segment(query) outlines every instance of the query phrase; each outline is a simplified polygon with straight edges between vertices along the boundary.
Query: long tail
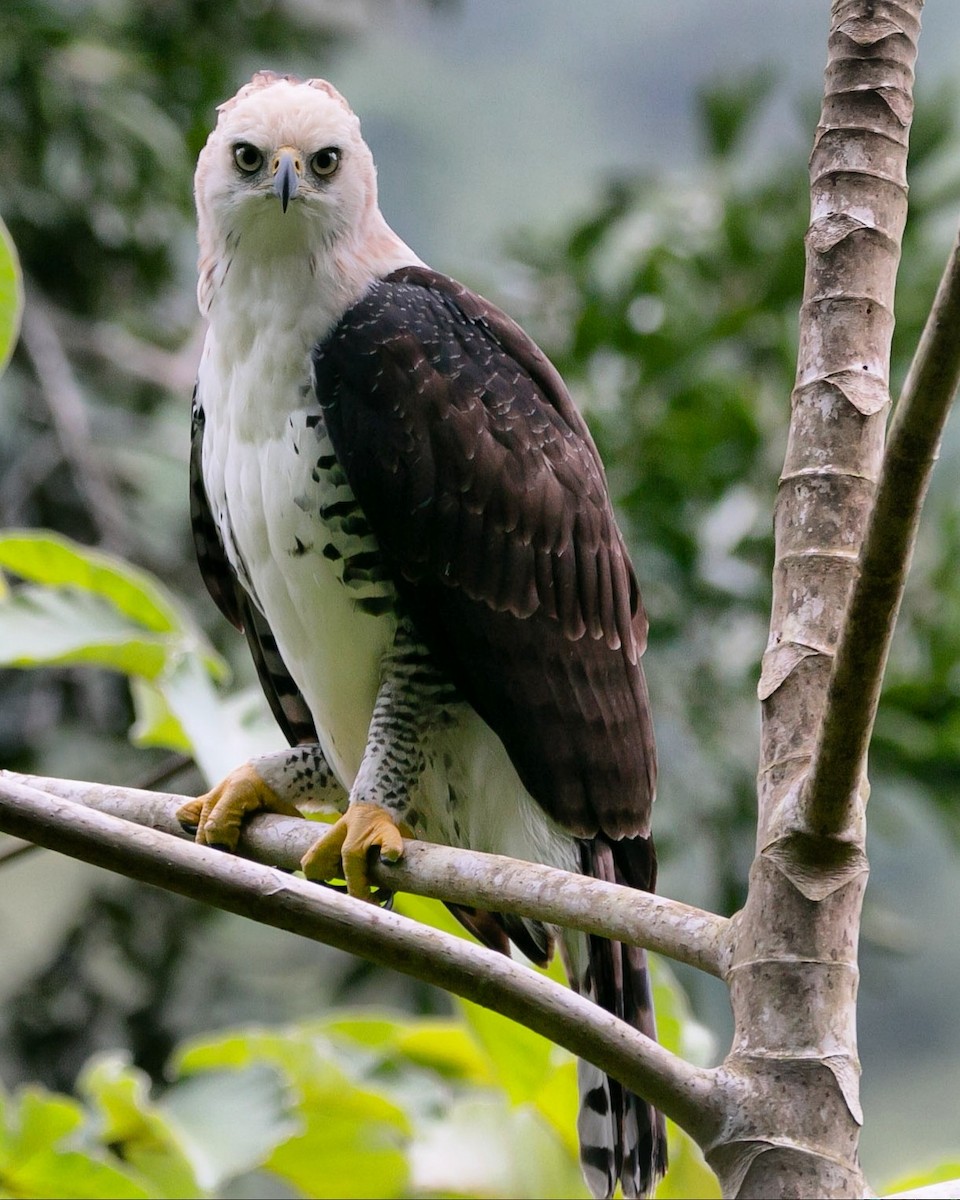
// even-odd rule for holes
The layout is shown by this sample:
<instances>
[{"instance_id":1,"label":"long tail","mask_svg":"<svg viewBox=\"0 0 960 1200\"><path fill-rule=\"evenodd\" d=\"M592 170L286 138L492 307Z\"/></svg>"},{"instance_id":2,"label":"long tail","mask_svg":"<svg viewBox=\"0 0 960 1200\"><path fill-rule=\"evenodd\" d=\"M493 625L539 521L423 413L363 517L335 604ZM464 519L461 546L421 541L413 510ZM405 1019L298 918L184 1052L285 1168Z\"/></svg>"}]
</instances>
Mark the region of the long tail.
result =
<instances>
[{"instance_id":1,"label":"long tail","mask_svg":"<svg viewBox=\"0 0 960 1200\"><path fill-rule=\"evenodd\" d=\"M611 1197L619 1179L625 1197L648 1197L667 1168L665 1121L661 1113L590 1063L578 1062L580 1101L578 1128L582 1168L588 1186L595 1197ZM657 1038L650 981L645 950L568 930L563 936L563 946L571 987L650 1037ZM583 873L601 879L653 891L656 880L656 860L652 840L637 837L613 841L601 836L580 842Z\"/></svg>"}]
</instances>

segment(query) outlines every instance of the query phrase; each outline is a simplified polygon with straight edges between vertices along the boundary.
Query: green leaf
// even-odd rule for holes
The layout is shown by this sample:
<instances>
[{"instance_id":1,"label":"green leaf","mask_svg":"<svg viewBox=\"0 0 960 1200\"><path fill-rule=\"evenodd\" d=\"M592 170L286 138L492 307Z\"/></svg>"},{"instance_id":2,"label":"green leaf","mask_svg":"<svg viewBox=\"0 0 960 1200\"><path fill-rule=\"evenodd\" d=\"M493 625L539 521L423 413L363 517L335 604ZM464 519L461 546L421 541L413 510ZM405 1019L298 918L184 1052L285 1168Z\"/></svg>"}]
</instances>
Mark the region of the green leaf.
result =
<instances>
[{"instance_id":1,"label":"green leaf","mask_svg":"<svg viewBox=\"0 0 960 1200\"><path fill-rule=\"evenodd\" d=\"M341 1038L376 1051L394 1061L400 1059L435 1072L443 1077L467 1081L480 1085L490 1085L495 1081L488 1059L471 1035L460 1022L438 1018L412 1019L405 1017L391 1018L383 1015L357 1016L350 1014L339 1014L320 1025L334 1038Z\"/></svg>"},{"instance_id":2,"label":"green leaf","mask_svg":"<svg viewBox=\"0 0 960 1200\"><path fill-rule=\"evenodd\" d=\"M413 1149L414 1182L418 1192L444 1196L582 1197L587 1195L575 1156L562 1152L554 1136L529 1106L512 1107L504 1103L503 1096L478 1096L474 1094L455 1098L441 1116L425 1125Z\"/></svg>"},{"instance_id":3,"label":"green leaf","mask_svg":"<svg viewBox=\"0 0 960 1200\"><path fill-rule=\"evenodd\" d=\"M162 672L155 677L154 682L170 715L179 725L188 741L198 765L211 787L251 755L250 741L233 707L218 694L205 667L194 654L183 653L170 656Z\"/></svg>"},{"instance_id":4,"label":"green leaf","mask_svg":"<svg viewBox=\"0 0 960 1200\"><path fill-rule=\"evenodd\" d=\"M60 1196L67 1200L93 1198L138 1200L149 1194L138 1180L117 1165L106 1161L106 1151L95 1156L63 1143L68 1138L75 1143L84 1121L84 1109L74 1100L32 1087L23 1090L16 1099L5 1101L4 1126L0 1147L0 1177L5 1195L33 1198Z\"/></svg>"},{"instance_id":5,"label":"green leaf","mask_svg":"<svg viewBox=\"0 0 960 1200\"><path fill-rule=\"evenodd\" d=\"M141 747L161 747L189 754L192 749L191 742L179 720L171 710L161 689L153 682L141 676L131 676L130 686L136 718L129 732L130 741Z\"/></svg>"},{"instance_id":6,"label":"green leaf","mask_svg":"<svg viewBox=\"0 0 960 1200\"><path fill-rule=\"evenodd\" d=\"M354 1083L333 1060L329 1043L313 1028L306 1026L286 1031L249 1030L182 1046L177 1061L179 1071L189 1073L220 1068L266 1064L280 1071L297 1095L296 1111L303 1123L303 1132L279 1145L262 1165L309 1196L363 1197L372 1195L391 1197L407 1193L408 1169L405 1147L413 1128L404 1110L380 1092Z\"/></svg>"},{"instance_id":7,"label":"green leaf","mask_svg":"<svg viewBox=\"0 0 960 1200\"><path fill-rule=\"evenodd\" d=\"M13 531L0 534L0 566L25 579L57 588L70 587L93 593L101 597L136 624L154 632L194 632L181 610L158 581L146 573L115 557L47 531Z\"/></svg>"},{"instance_id":8,"label":"green leaf","mask_svg":"<svg viewBox=\"0 0 960 1200\"><path fill-rule=\"evenodd\" d=\"M706 1066L714 1060L715 1042L709 1030L695 1019L688 998L665 960L652 954L648 960L653 984L654 1008L656 1015L658 1041L669 1051L697 1064Z\"/></svg>"},{"instance_id":9,"label":"green leaf","mask_svg":"<svg viewBox=\"0 0 960 1200\"><path fill-rule=\"evenodd\" d=\"M486 1056L466 1030L458 1022L437 1020L418 1021L399 1031L395 1044L395 1052L411 1062L434 1071L441 1075L485 1086L493 1082L493 1076Z\"/></svg>"},{"instance_id":10,"label":"green leaf","mask_svg":"<svg viewBox=\"0 0 960 1200\"><path fill-rule=\"evenodd\" d=\"M90 1102L98 1116L99 1134L102 1141L116 1147L126 1163L151 1184L154 1194L174 1200L204 1195L186 1144L175 1124L150 1100L149 1081L144 1073L130 1066L122 1054L101 1055L89 1061L78 1080L77 1088Z\"/></svg>"},{"instance_id":11,"label":"green leaf","mask_svg":"<svg viewBox=\"0 0 960 1200\"><path fill-rule=\"evenodd\" d=\"M19 1093L19 1108L15 1117L17 1132L15 1145L17 1154L25 1159L52 1147L68 1134L76 1130L83 1122L83 1109L77 1102L67 1097L54 1094L46 1094L36 1087L28 1087Z\"/></svg>"},{"instance_id":12,"label":"green leaf","mask_svg":"<svg viewBox=\"0 0 960 1200\"><path fill-rule=\"evenodd\" d=\"M325 1197L401 1197L408 1193L409 1168L405 1148L409 1126L400 1111L376 1093L352 1086L343 1076L338 1084L302 1103L299 1109L306 1122L303 1134L280 1145L263 1165L308 1196Z\"/></svg>"},{"instance_id":13,"label":"green leaf","mask_svg":"<svg viewBox=\"0 0 960 1200\"><path fill-rule=\"evenodd\" d=\"M899 1193L907 1191L913 1191L940 1183L948 1183L954 1180L960 1179L960 1159L951 1159L921 1171L899 1176L891 1183L886 1184L881 1190L881 1194L886 1195Z\"/></svg>"},{"instance_id":14,"label":"green leaf","mask_svg":"<svg viewBox=\"0 0 960 1200\"><path fill-rule=\"evenodd\" d=\"M395 911L420 923L471 941L476 941L454 917L442 902L401 892L395 898L394 907Z\"/></svg>"},{"instance_id":15,"label":"green leaf","mask_svg":"<svg viewBox=\"0 0 960 1200\"><path fill-rule=\"evenodd\" d=\"M5 224L0 219L0 373L4 369L9 360L18 339L23 306L23 290L22 275L16 250Z\"/></svg>"},{"instance_id":16,"label":"green leaf","mask_svg":"<svg viewBox=\"0 0 960 1200\"><path fill-rule=\"evenodd\" d=\"M130 735L136 743L192 751L211 783L250 756L250 739L239 711L216 695L210 678L222 679L229 670L188 617L155 578L123 561L48 532L19 532L0 534L0 565L29 581L0 595L0 664L8 666L93 665L125 673L133 682L137 719Z\"/></svg>"},{"instance_id":17,"label":"green leaf","mask_svg":"<svg viewBox=\"0 0 960 1200\"><path fill-rule=\"evenodd\" d=\"M185 1148L200 1186L214 1192L225 1182L257 1167L280 1145L301 1131L302 1123L292 1117L290 1099L277 1072L267 1067L255 1066L247 1069L204 1073L177 1082L156 1105L156 1112L165 1116L178 1131L180 1144Z\"/></svg>"},{"instance_id":18,"label":"green leaf","mask_svg":"<svg viewBox=\"0 0 960 1200\"><path fill-rule=\"evenodd\" d=\"M11 591L0 602L0 664L12 667L27 667L83 664L103 667L125 673L154 677L162 671L169 649L164 639L150 634L141 626L135 626L100 597L85 592L23 585Z\"/></svg>"},{"instance_id":19,"label":"green leaf","mask_svg":"<svg viewBox=\"0 0 960 1200\"><path fill-rule=\"evenodd\" d=\"M498 1013L460 998L458 1005L470 1029L485 1052L498 1083L514 1104L532 1101L555 1072L555 1047L548 1039Z\"/></svg>"},{"instance_id":20,"label":"green leaf","mask_svg":"<svg viewBox=\"0 0 960 1200\"><path fill-rule=\"evenodd\" d=\"M573 1162L579 1162L579 1143L577 1131L577 1122L579 1110L579 1092L577 1076L577 1061L573 1056L555 1047L555 1062L552 1070L532 1100L533 1106L551 1127L562 1143Z\"/></svg>"}]
</instances>

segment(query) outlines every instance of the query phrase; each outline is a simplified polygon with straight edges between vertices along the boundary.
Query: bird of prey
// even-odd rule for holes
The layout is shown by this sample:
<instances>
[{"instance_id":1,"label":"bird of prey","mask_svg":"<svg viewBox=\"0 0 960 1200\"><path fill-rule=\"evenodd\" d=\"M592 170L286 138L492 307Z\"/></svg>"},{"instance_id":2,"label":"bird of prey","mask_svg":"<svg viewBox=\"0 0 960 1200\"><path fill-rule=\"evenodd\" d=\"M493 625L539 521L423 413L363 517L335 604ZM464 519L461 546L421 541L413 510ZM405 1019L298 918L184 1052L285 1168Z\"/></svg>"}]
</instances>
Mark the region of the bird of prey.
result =
<instances>
[{"instance_id":1,"label":"bird of prey","mask_svg":"<svg viewBox=\"0 0 960 1200\"><path fill-rule=\"evenodd\" d=\"M294 813L307 797L338 800L343 815L303 859L308 878L344 878L352 895L369 899L368 852L393 861L403 853L402 835L535 861L642 889L654 889L656 862L649 824L655 785L655 745L641 660L648 625L595 445L560 376L533 341L495 305L425 265L387 224L378 207L374 162L351 107L331 84L263 71L223 105L196 168L200 306L208 325L194 399L191 484L193 530L203 579L222 612L247 636L261 682L291 749L252 760L180 812L201 843L235 847L242 817L258 809ZM534 963L546 963L558 939L572 987L649 1035L656 1036L644 952L516 917L457 907L454 914L486 944L509 953L510 940ZM647 1194L666 1167L663 1117L598 1069L581 1062L579 1132L584 1176L596 1196Z\"/></svg>"}]
</instances>

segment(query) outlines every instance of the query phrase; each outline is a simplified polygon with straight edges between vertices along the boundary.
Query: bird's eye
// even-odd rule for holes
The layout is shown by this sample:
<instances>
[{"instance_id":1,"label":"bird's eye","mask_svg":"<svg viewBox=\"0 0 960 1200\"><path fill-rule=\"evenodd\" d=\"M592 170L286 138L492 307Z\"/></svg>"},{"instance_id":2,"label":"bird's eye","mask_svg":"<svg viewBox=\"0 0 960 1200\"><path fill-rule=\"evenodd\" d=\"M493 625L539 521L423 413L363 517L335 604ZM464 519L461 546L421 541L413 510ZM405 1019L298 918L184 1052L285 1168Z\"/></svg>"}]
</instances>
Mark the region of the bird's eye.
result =
<instances>
[{"instance_id":1,"label":"bird's eye","mask_svg":"<svg viewBox=\"0 0 960 1200\"><path fill-rule=\"evenodd\" d=\"M339 168L341 159L341 151L335 147L327 147L315 153L310 160L311 171L320 178L327 178L333 175Z\"/></svg>"},{"instance_id":2,"label":"bird's eye","mask_svg":"<svg viewBox=\"0 0 960 1200\"><path fill-rule=\"evenodd\" d=\"M234 160L239 170L245 174L253 174L261 168L264 160L263 155L259 149L250 143L238 143L233 149Z\"/></svg>"}]
</instances>

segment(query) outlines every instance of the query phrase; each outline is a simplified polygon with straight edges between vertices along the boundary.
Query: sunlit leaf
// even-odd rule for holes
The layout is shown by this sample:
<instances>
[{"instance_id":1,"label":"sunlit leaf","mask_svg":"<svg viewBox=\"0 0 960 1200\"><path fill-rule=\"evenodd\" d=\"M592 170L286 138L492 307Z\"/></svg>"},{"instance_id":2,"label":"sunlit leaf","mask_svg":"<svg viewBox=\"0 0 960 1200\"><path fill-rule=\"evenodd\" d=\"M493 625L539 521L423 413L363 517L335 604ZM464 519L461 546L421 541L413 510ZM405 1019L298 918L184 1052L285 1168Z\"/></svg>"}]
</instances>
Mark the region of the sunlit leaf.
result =
<instances>
[{"instance_id":1,"label":"sunlit leaf","mask_svg":"<svg viewBox=\"0 0 960 1200\"><path fill-rule=\"evenodd\" d=\"M689 1061L702 1065L708 1065L713 1059L715 1048L713 1037L708 1029L696 1021L687 997L666 961L658 956L650 956L650 968L654 994L654 1010L656 1014L658 1040L665 1048Z\"/></svg>"},{"instance_id":2,"label":"sunlit leaf","mask_svg":"<svg viewBox=\"0 0 960 1200\"><path fill-rule=\"evenodd\" d=\"M464 938L470 941L476 941L472 937L456 919L442 902L406 893L401 893L395 897L394 910L411 919L455 936Z\"/></svg>"},{"instance_id":3,"label":"sunlit leaf","mask_svg":"<svg viewBox=\"0 0 960 1200\"><path fill-rule=\"evenodd\" d=\"M155 579L120 559L48 531L12 531L0 533L0 566L27 580L57 588L70 587L94 593L110 603L115 609L146 629L160 633L185 629L185 619L178 606Z\"/></svg>"},{"instance_id":4,"label":"sunlit leaf","mask_svg":"<svg viewBox=\"0 0 960 1200\"><path fill-rule=\"evenodd\" d=\"M960 1179L960 1159L955 1158L947 1160L929 1168L897 1177L894 1181L885 1185L881 1190L881 1194L888 1195L915 1190Z\"/></svg>"},{"instance_id":5,"label":"sunlit leaf","mask_svg":"<svg viewBox=\"0 0 960 1200\"><path fill-rule=\"evenodd\" d=\"M196 656L187 652L170 656L154 681L171 715L176 719L188 740L198 765L211 786L248 758L253 751L233 708L225 704L214 687L209 674Z\"/></svg>"},{"instance_id":6,"label":"sunlit leaf","mask_svg":"<svg viewBox=\"0 0 960 1200\"><path fill-rule=\"evenodd\" d=\"M576 1162L579 1158L579 1145L577 1133L577 1120L579 1108L579 1095L576 1058L564 1051L555 1047L553 1069L532 1099L534 1107L559 1137L572 1161Z\"/></svg>"},{"instance_id":7,"label":"sunlit leaf","mask_svg":"<svg viewBox=\"0 0 960 1200\"><path fill-rule=\"evenodd\" d=\"M0 372L5 367L15 347L19 332L23 303L23 288L21 271L17 254L8 230L0 219Z\"/></svg>"},{"instance_id":8,"label":"sunlit leaf","mask_svg":"<svg viewBox=\"0 0 960 1200\"><path fill-rule=\"evenodd\" d=\"M179 1071L193 1075L208 1069L266 1064L278 1070L294 1093L296 1113L304 1131L279 1144L262 1165L309 1196L363 1197L373 1195L389 1197L404 1195L409 1175L405 1147L413 1128L404 1109L382 1092L353 1082L333 1059L326 1040L308 1026L284 1031L250 1030L210 1039L199 1039L181 1048L177 1061Z\"/></svg>"},{"instance_id":9,"label":"sunlit leaf","mask_svg":"<svg viewBox=\"0 0 960 1200\"><path fill-rule=\"evenodd\" d=\"M24 585L10 591L0 603L0 661L4 666L25 667L64 665L86 665L103 667L124 673L156 677L163 667L169 650L165 639L135 625L100 597L86 592Z\"/></svg>"},{"instance_id":10,"label":"sunlit leaf","mask_svg":"<svg viewBox=\"0 0 960 1200\"><path fill-rule=\"evenodd\" d=\"M444 1113L425 1125L411 1152L414 1181L419 1190L440 1196L459 1195L527 1197L582 1197L587 1195L575 1157L566 1152L530 1106L515 1107L505 1103L503 1096L469 1096L457 1098Z\"/></svg>"},{"instance_id":11,"label":"sunlit leaf","mask_svg":"<svg viewBox=\"0 0 960 1200\"><path fill-rule=\"evenodd\" d=\"M70 1200L83 1198L111 1200L122 1197L136 1200L149 1194L139 1181L116 1162L107 1161L110 1156L102 1149L88 1152L77 1147L78 1136L85 1119L84 1109L74 1100L31 1087L4 1101L4 1132L0 1140L0 1187L5 1195L38 1199L55 1196Z\"/></svg>"},{"instance_id":12,"label":"sunlit leaf","mask_svg":"<svg viewBox=\"0 0 960 1200\"><path fill-rule=\"evenodd\" d=\"M178 1129L151 1100L149 1081L144 1073L132 1067L121 1054L99 1056L89 1061L78 1079L78 1091L90 1101L98 1119L100 1137L104 1143L117 1147L123 1158L141 1177L150 1181L159 1196L186 1199L204 1194L189 1152Z\"/></svg>"},{"instance_id":13,"label":"sunlit leaf","mask_svg":"<svg viewBox=\"0 0 960 1200\"><path fill-rule=\"evenodd\" d=\"M383 1015L355 1015L342 1013L322 1023L322 1027L333 1037L347 1039L393 1060L400 1059L434 1071L443 1076L483 1084L494 1083L494 1076L488 1058L469 1031L459 1021L439 1019L412 1019L408 1017L389 1018Z\"/></svg>"},{"instance_id":14,"label":"sunlit leaf","mask_svg":"<svg viewBox=\"0 0 960 1200\"><path fill-rule=\"evenodd\" d=\"M161 747L189 754L192 749L191 742L179 720L171 710L161 689L143 676L132 676L130 680L131 695L134 704L135 720L129 731L130 740L136 745L144 747Z\"/></svg>"},{"instance_id":15,"label":"sunlit leaf","mask_svg":"<svg viewBox=\"0 0 960 1200\"><path fill-rule=\"evenodd\" d=\"M83 1109L76 1101L68 1097L44 1093L37 1087L28 1087L18 1094L19 1105L14 1119L16 1130L16 1153L25 1159L50 1148L68 1134L76 1130L83 1122Z\"/></svg>"},{"instance_id":16,"label":"sunlit leaf","mask_svg":"<svg viewBox=\"0 0 960 1200\"><path fill-rule=\"evenodd\" d=\"M554 1070L553 1063L554 1046L548 1039L498 1013L460 998L458 1004L470 1029L487 1055L498 1083L514 1103L523 1103L531 1100L539 1093Z\"/></svg>"},{"instance_id":17,"label":"sunlit leaf","mask_svg":"<svg viewBox=\"0 0 960 1200\"><path fill-rule=\"evenodd\" d=\"M166 1092L155 1108L176 1128L201 1187L215 1191L226 1181L258 1166L281 1144L299 1133L303 1123L293 1117L291 1100L277 1072L261 1065L245 1069L204 1073L179 1081Z\"/></svg>"},{"instance_id":18,"label":"sunlit leaf","mask_svg":"<svg viewBox=\"0 0 960 1200\"><path fill-rule=\"evenodd\" d=\"M405 1150L409 1127L400 1110L375 1093L351 1086L344 1080L323 1094L316 1092L298 1108L305 1122L305 1132L281 1144L266 1161L265 1167L302 1191L306 1196L355 1198L404 1196L408 1189L409 1168Z\"/></svg>"}]
</instances>

